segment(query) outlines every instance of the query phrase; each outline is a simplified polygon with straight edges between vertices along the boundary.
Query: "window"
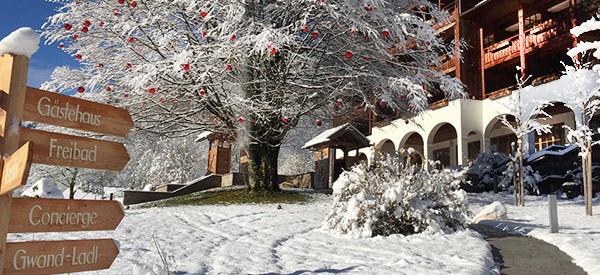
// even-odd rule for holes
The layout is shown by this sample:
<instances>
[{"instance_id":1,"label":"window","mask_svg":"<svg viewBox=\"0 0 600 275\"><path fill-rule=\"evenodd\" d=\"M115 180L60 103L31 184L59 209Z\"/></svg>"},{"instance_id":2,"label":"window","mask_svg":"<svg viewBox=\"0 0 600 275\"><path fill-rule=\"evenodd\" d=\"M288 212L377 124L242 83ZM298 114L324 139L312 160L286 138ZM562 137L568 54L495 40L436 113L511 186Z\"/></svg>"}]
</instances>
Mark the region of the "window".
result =
<instances>
[{"instance_id":1,"label":"window","mask_svg":"<svg viewBox=\"0 0 600 275\"><path fill-rule=\"evenodd\" d=\"M535 132L535 151L539 151L548 146L556 144L564 144L565 139L565 135L563 127L564 123L560 123L552 125L551 132L547 133L543 133L539 135Z\"/></svg>"},{"instance_id":2,"label":"window","mask_svg":"<svg viewBox=\"0 0 600 275\"><path fill-rule=\"evenodd\" d=\"M495 40L494 34L491 34L484 37L484 47L488 47L493 44L494 44Z\"/></svg>"},{"instance_id":3,"label":"window","mask_svg":"<svg viewBox=\"0 0 600 275\"><path fill-rule=\"evenodd\" d=\"M541 14L539 13L537 13L524 18L524 22L525 28L526 30L531 28L535 25L541 22L542 18Z\"/></svg>"}]
</instances>

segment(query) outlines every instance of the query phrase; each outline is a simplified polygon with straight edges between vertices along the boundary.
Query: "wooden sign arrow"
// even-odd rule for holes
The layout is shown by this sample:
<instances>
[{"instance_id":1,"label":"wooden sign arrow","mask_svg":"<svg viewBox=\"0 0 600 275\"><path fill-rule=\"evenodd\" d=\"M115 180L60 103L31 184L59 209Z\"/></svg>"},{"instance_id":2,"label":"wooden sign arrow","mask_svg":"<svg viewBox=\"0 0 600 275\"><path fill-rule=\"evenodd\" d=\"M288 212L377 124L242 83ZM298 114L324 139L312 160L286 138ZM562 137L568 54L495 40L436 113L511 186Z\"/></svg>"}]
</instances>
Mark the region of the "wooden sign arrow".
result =
<instances>
[{"instance_id":1,"label":"wooden sign arrow","mask_svg":"<svg viewBox=\"0 0 600 275\"><path fill-rule=\"evenodd\" d=\"M104 269L109 268L119 253L118 244L112 239L92 239L90 240L41 241L19 242L6 244L6 253L4 259L3 275L16 274L47 274L66 273Z\"/></svg>"},{"instance_id":2,"label":"wooden sign arrow","mask_svg":"<svg viewBox=\"0 0 600 275\"><path fill-rule=\"evenodd\" d=\"M33 163L64 166L120 171L126 165L129 160L129 156L123 144L109 141L48 132L26 128L21 128L20 140L22 144L28 141L34 142L35 146L32 159Z\"/></svg>"},{"instance_id":3,"label":"wooden sign arrow","mask_svg":"<svg viewBox=\"0 0 600 275\"><path fill-rule=\"evenodd\" d=\"M133 127L133 122L129 112L125 109L68 96L29 87L27 87L24 107L23 112L23 120L28 121L34 121L53 125L111 135L124 137Z\"/></svg>"},{"instance_id":4,"label":"wooden sign arrow","mask_svg":"<svg viewBox=\"0 0 600 275\"><path fill-rule=\"evenodd\" d=\"M50 232L79 231L113 230L119 225L125 214L120 203L116 201L90 200L45 199L41 198L13 198L8 229L8 233Z\"/></svg>"},{"instance_id":5,"label":"wooden sign arrow","mask_svg":"<svg viewBox=\"0 0 600 275\"><path fill-rule=\"evenodd\" d=\"M4 160L2 170L2 176L0 184L0 195L5 194L25 184L29 175L29 171L31 164L32 155L31 144L30 142L27 142L22 146L10 156Z\"/></svg>"}]
</instances>

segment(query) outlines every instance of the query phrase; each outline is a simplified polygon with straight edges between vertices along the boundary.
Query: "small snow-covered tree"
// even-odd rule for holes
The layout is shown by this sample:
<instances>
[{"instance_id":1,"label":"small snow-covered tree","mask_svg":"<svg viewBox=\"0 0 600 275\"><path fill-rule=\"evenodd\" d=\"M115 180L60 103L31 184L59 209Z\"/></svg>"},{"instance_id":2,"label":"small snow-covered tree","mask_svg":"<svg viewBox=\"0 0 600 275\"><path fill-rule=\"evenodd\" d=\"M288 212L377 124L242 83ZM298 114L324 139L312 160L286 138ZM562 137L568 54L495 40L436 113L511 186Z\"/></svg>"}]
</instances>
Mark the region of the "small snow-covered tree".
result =
<instances>
[{"instance_id":1,"label":"small snow-covered tree","mask_svg":"<svg viewBox=\"0 0 600 275\"><path fill-rule=\"evenodd\" d=\"M515 177L521 174L517 169L520 167L515 166L513 162L506 163L506 165L501 177L499 177L499 187L503 189L508 189L513 188L514 192L518 192L513 184L518 180ZM542 179L538 172L534 170L531 166L527 165L522 167L524 168L523 176L524 188L531 194L535 194L539 195L539 191L538 184Z\"/></svg>"},{"instance_id":2,"label":"small snow-covered tree","mask_svg":"<svg viewBox=\"0 0 600 275\"><path fill-rule=\"evenodd\" d=\"M451 100L463 94L459 81L433 69L441 64L440 55L455 56L454 44L445 44L433 27L445 21L449 15L428 1L422 0L343 0L253 1L231 0L171 0L159 1L51 0L63 5L45 24L43 34L47 43L55 43L80 61L81 68L57 68L45 88L55 90L73 89L106 93L133 112L137 126L159 133L185 133L209 130L238 138L249 158L249 184L256 189L276 191L277 159L281 142L301 117L319 108L330 111L356 104L364 104L369 108L374 98L386 101L388 106L408 115L425 109L430 92L441 88Z\"/></svg>"},{"instance_id":3,"label":"small snow-covered tree","mask_svg":"<svg viewBox=\"0 0 600 275\"><path fill-rule=\"evenodd\" d=\"M565 126L568 131L567 138L570 142L578 145L580 149L580 155L582 159L582 169L586 214L592 216L592 199L593 195L592 186L592 147L596 142L593 141L592 136L597 129L590 129L590 121L600 106L600 86L598 86L598 75L589 70L600 72L600 65L591 65L598 62L586 62L594 57L596 60L600 59L600 41L581 41L573 48L566 53L573 59L574 66L565 65L565 73L573 87L565 90L565 95L566 100L565 105L581 115L575 117L575 129ZM571 29L571 33L578 37L582 34L589 32L600 30L600 21L593 17L589 20Z\"/></svg>"},{"instance_id":4,"label":"small snow-covered tree","mask_svg":"<svg viewBox=\"0 0 600 275\"><path fill-rule=\"evenodd\" d=\"M517 141L517 148L513 158L518 164L518 172L515 190L515 205L524 206L524 196L525 192L524 173L519 172L524 170L523 163L523 159L526 155L528 145L526 141L527 134L532 132L543 133L551 132L551 125L543 123L542 119L552 117L543 110L552 103L548 102L540 102L533 100L522 98L521 94L525 83L527 82L528 78L519 77L517 73L515 76L517 84L518 90L513 91L507 104L505 104L508 110L508 115L502 115L500 121L505 125L516 135Z\"/></svg>"},{"instance_id":5,"label":"small snow-covered tree","mask_svg":"<svg viewBox=\"0 0 600 275\"><path fill-rule=\"evenodd\" d=\"M504 153L496 152L493 148L491 153L484 152L479 154L473 163L467 170L467 175L476 175L476 181L471 180L468 184L475 187L479 190L488 191L492 190L497 191L497 185L502 173L505 169L505 165L510 159Z\"/></svg>"},{"instance_id":6,"label":"small snow-covered tree","mask_svg":"<svg viewBox=\"0 0 600 275\"><path fill-rule=\"evenodd\" d=\"M410 156L405 162L400 154L387 154L377 159L375 167L371 169L362 163L352 167L350 171L343 172L333 186L333 192L334 202L330 211L323 222L323 228L333 233L348 235L355 237L370 237L380 235L403 234L407 235L423 232L451 232L458 229L464 228L468 215L466 192L459 187L465 171L458 173L448 170L429 170L421 169L415 165L405 165L411 162Z\"/></svg>"}]
</instances>

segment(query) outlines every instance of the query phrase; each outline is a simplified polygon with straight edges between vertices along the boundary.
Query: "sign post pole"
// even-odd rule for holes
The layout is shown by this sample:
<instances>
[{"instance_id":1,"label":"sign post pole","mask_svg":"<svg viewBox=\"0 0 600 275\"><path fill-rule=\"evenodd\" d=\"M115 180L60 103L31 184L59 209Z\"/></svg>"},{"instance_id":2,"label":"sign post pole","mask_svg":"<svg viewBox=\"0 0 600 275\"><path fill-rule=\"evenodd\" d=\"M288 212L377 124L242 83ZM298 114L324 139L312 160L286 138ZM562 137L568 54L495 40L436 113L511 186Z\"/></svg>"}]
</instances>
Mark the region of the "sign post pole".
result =
<instances>
[{"instance_id":1,"label":"sign post pole","mask_svg":"<svg viewBox=\"0 0 600 275\"><path fill-rule=\"evenodd\" d=\"M22 56L15 56L11 54L4 54L0 59L0 94L1 98L0 103L0 107L3 111L0 114L0 134L3 138L0 141L0 156L7 156L15 152L19 148L20 136L20 125L23 112L29 61L28 57ZM6 244L12 201L12 191L10 191L0 196L0 275L4 272L4 260L6 252Z\"/></svg>"}]
</instances>

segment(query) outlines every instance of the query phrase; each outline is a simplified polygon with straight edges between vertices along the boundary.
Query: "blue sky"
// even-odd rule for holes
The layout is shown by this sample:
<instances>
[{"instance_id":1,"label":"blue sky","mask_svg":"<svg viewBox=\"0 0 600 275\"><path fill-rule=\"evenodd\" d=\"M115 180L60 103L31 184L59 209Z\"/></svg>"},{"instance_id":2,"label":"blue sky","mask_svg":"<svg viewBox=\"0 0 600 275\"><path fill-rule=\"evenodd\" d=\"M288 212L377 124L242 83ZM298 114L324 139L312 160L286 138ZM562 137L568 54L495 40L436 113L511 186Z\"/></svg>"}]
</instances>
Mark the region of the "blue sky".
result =
<instances>
[{"instance_id":1,"label":"blue sky","mask_svg":"<svg viewBox=\"0 0 600 275\"><path fill-rule=\"evenodd\" d=\"M10 1L2 1L2 7L0 10L0 38L3 38L15 30L21 27L30 27L39 31L46 18L53 14L57 5L43 0L14 0ZM44 45L43 38L39 50L31 57L28 79L28 86L37 87L42 83L50 79L51 73L56 66L76 66L77 62L70 56L59 49L56 44L50 45Z\"/></svg>"}]
</instances>

